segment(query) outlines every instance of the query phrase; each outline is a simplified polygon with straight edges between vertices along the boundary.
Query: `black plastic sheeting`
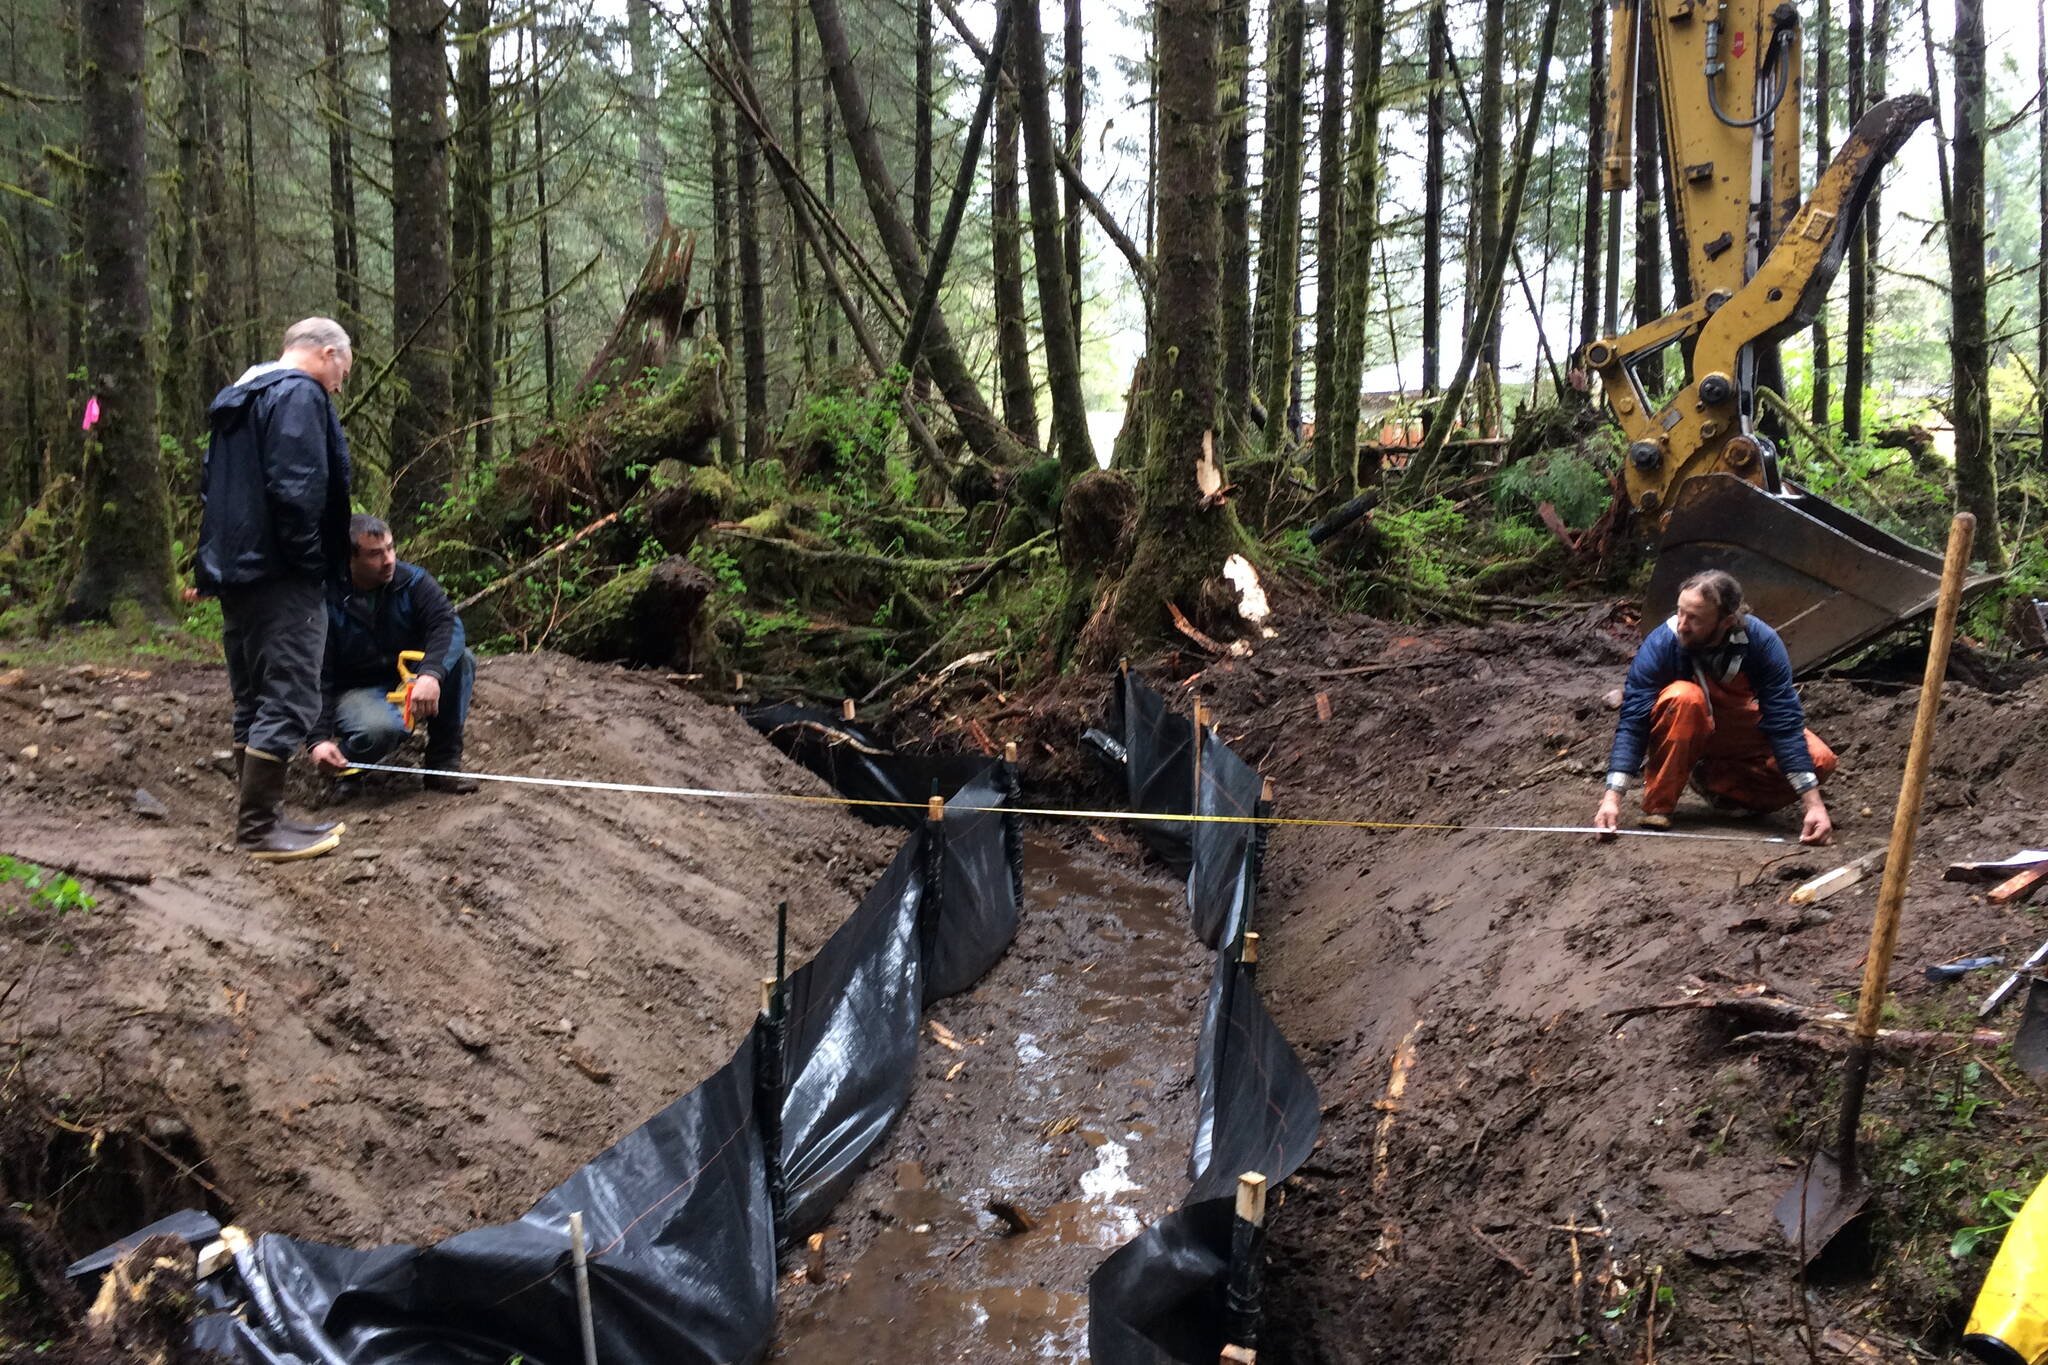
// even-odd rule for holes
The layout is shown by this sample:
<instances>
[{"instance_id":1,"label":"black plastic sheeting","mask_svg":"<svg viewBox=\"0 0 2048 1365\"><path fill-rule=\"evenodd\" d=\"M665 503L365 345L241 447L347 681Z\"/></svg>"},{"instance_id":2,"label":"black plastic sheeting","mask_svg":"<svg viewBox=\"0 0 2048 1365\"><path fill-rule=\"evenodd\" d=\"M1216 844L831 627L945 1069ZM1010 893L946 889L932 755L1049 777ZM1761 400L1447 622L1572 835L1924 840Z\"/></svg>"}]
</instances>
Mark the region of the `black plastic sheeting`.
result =
<instances>
[{"instance_id":1,"label":"black plastic sheeting","mask_svg":"<svg viewBox=\"0 0 2048 1365\"><path fill-rule=\"evenodd\" d=\"M1244 935L1254 924L1262 842L1255 826L1235 823L1144 821L1137 830L1171 864L1177 848L1186 860L1191 928L1218 951L1196 1055L1197 1126L1190 1159L1191 1189L1182 1205L1107 1258L1090 1279L1090 1352L1095 1365L1212 1365L1230 1336L1226 1296L1238 1175L1255 1170L1275 1189L1309 1157L1319 1129L1320 1103L1313 1081L1265 1008L1256 988L1255 967L1240 960ZM1108 729L1124 746L1133 809L1246 816L1260 812L1261 779L1213 734L1203 735L1199 765L1195 763L1194 728L1136 675L1121 675Z\"/></svg>"},{"instance_id":2,"label":"black plastic sheeting","mask_svg":"<svg viewBox=\"0 0 2048 1365\"><path fill-rule=\"evenodd\" d=\"M905 845L857 910L786 984L780 1143L787 1211L777 1229L764 1150L760 1075L767 1034L757 1026L726 1066L582 1168L515 1222L471 1231L429 1247L392 1246L362 1252L267 1234L237 1253L235 1271L207 1284L218 1310L195 1323L194 1344L251 1365L501 1365L517 1356L529 1365L574 1365L582 1358L566 1219L572 1210L584 1215L598 1357L609 1365L722 1365L760 1360L775 1330L776 1249L820 1227L908 1100L923 1003L971 986L1005 950L1018 923L1017 818L994 808L1014 802L1014 774L1001 766L981 770L948 804L968 807L933 825L916 812ZM865 754L839 767L854 796L930 783L933 765Z\"/></svg>"},{"instance_id":3,"label":"black plastic sheeting","mask_svg":"<svg viewBox=\"0 0 2048 1365\"><path fill-rule=\"evenodd\" d=\"M920 756L895 753L857 724L799 704L784 702L741 708L740 715L786 755L825 780L839 794L852 800L914 803L919 809L860 806L848 808L858 817L871 824L910 827L924 822L922 807L931 795L956 791L988 767L987 759L974 756Z\"/></svg>"}]
</instances>

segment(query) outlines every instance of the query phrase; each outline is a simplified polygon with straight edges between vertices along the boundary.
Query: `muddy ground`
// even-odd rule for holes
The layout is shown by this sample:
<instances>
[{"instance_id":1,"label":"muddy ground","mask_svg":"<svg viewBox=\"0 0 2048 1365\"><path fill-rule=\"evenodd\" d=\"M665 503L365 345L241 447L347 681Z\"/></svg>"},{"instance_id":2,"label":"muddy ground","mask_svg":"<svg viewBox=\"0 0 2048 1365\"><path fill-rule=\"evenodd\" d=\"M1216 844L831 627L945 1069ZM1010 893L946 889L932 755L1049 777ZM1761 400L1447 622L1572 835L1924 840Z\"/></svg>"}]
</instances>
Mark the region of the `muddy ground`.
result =
<instances>
[{"instance_id":1,"label":"muddy ground","mask_svg":"<svg viewBox=\"0 0 2048 1365\"><path fill-rule=\"evenodd\" d=\"M1827 796L1839 830L1832 849L1666 840L1281 828L1269 846L1261 982L1275 1017L1310 1061L1326 1106L1323 1143L1274 1220L1268 1358L1289 1362L1643 1360L1653 1328L1656 1360L1894 1359L1952 1347L1997 1235L1961 1259L1949 1254L1956 1228L2002 1222L1979 1198L2041 1176L2042 1097L1998 1049L1941 1048L1882 1066L1864 1126L1886 1188L1866 1237L1818 1268L1807 1298L1770 1211L1832 1119L1836 1058L1802 1045L1756 1053L1728 1046L1737 1029L1694 1014L1615 1021L1610 1010L1756 984L1810 1006L1853 1005L1876 891L1875 879L1804 913L1784 901L1791 884L1886 843L1918 687L1822 680L1804 688L1811 724L1843 757ZM1209 666L1195 682L1235 748L1279 784L1279 813L1420 823L1585 824L1591 819L1614 719L1601 695L1619 683L1635 638L1625 619L1600 609L1546 628L1504 626L1415 637L1359 620L1295 628L1248 661ZM2048 838L2048 681L2039 677L1999 696L1950 683L1897 958L1895 1024L1963 1029L1994 975L1930 986L1922 965L1989 952L2015 963L2048 934L2041 909L1994 905L1940 875L1950 860L2002 857ZM1757 824L1716 821L1689 796L1679 830L1797 836L1789 814ZM1329 693L1331 720L1317 722L1315 692Z\"/></svg>"},{"instance_id":2,"label":"muddy ground","mask_svg":"<svg viewBox=\"0 0 2048 1365\"><path fill-rule=\"evenodd\" d=\"M1832 679L1805 688L1813 725L1841 752L1835 847L1281 828L1268 849L1261 984L1275 1016L1307 1058L1326 1105L1323 1145L1273 1214L1265 1359L1285 1362L1643 1360L1724 1360L1897 1359L1950 1347L1997 1236L1953 1257L1956 1230L2000 1221L1981 1200L2041 1175L2042 1104L2002 1050L1938 1048L1884 1064L1865 1125L1885 1189L1865 1238L1803 1286L1769 1212L1830 1120L1836 1058L1805 1045L1751 1051L1703 1015L1609 1016L1633 1005L1759 986L1816 1008L1853 1003L1875 882L1803 914L1783 901L1788 885L1884 843L1917 689ZM0 1033L42 1106L3 1125L6 1188L79 1253L179 1203L207 1202L253 1227L355 1242L426 1238L508 1216L725 1057L750 1016L776 896L793 901L794 953L806 956L872 881L893 843L826 806L730 807L521 787L450 799L395 781L355 807L342 856L262 870L227 853L226 700L219 670L185 664L144 675L0 666L0 851L105 871L92 913L0 915ZM784 1355L968 1360L1073 1359L1078 1295L1109 1223L1152 1217L1183 1189L1186 1087L1204 973L1169 893L1079 831L1036 831L1037 877L1015 949L977 989L934 1010L959 1052L927 1033L913 1108L833 1223L825 1288L787 1282ZM1249 661L1171 656L1146 669L1183 709L1199 691L1239 754L1278 782L1280 813L1428 823L1583 824L1591 815L1632 627L1607 608L1554 623L1413 634L1355 618L1286 619ZM1990 951L2016 960L2048 934L2048 916L1938 879L1943 864L2048 843L2048 680L1994 694L1952 684L1906 913L1894 1023L1960 1030L1991 978L1929 986L1920 965ZM473 729L473 767L822 794L729 713L652 676L540 656L486 662ZM1022 736L1035 792L1108 800L1076 766L1078 727L1098 717L1107 682L1076 677L1036 697L954 694L946 732ZM1126 1145L1130 1188L1105 1204L1087 1183L1110 1141ZM985 1205L1005 1190L1046 1224L1006 1240ZM1093 997L1043 989L1105 969L1118 962L1136 976ZM1680 829L1792 834L1790 820L1725 827L1690 807Z\"/></svg>"},{"instance_id":3,"label":"muddy ground","mask_svg":"<svg viewBox=\"0 0 2048 1365\"><path fill-rule=\"evenodd\" d=\"M1184 1190L1193 1122L1189 1071L1209 957L1190 931L1180 881L1140 870L1134 844L1049 825L1026 835L1023 908L1013 948L973 990L933 1006L923 1039L917 1087L883 1154L842 1202L822 1245L824 1280L792 1279L784 1295L778 1346L770 1358L788 1365L882 1365L886 1362L1065 1362L1086 1358L1087 1278L1110 1252L1169 1211ZM991 1204L1007 1205L1023 1224L992 1213Z\"/></svg>"},{"instance_id":4,"label":"muddy ground","mask_svg":"<svg viewBox=\"0 0 2048 1365\"><path fill-rule=\"evenodd\" d=\"M806 957L870 886L889 850L835 805L727 804L496 783L468 798L423 793L414 779L376 777L366 797L331 811L350 823L341 850L321 860L265 867L229 852L228 697L219 668L179 664L162 671L40 668L0 675L0 853L148 881L88 880L100 903L88 913L29 908L0 916L0 1041L19 1065L8 1078L14 1117L0 1181L8 1199L34 1204L68 1255L82 1254L183 1203L205 1204L251 1228L363 1245L429 1239L522 1213L534 1198L728 1058L757 1006L756 979L772 964L775 900L791 901L792 952ZM650 675L542 655L491 659L481 669L470 727L470 766L506 772L826 795L826 788L764 744L732 713Z\"/></svg>"}]
</instances>

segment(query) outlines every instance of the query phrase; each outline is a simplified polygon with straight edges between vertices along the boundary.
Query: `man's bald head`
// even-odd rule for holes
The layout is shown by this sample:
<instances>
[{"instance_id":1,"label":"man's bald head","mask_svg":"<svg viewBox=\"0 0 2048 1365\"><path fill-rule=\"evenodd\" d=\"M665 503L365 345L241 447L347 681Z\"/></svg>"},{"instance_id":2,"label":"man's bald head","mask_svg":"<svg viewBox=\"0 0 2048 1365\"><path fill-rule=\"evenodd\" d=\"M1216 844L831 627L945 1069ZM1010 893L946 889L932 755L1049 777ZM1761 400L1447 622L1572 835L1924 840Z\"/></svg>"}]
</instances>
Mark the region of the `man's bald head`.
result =
<instances>
[{"instance_id":1,"label":"man's bald head","mask_svg":"<svg viewBox=\"0 0 2048 1365\"><path fill-rule=\"evenodd\" d=\"M279 362L311 374L331 393L338 393L353 365L352 344L346 331L333 319L310 316L286 330Z\"/></svg>"}]
</instances>

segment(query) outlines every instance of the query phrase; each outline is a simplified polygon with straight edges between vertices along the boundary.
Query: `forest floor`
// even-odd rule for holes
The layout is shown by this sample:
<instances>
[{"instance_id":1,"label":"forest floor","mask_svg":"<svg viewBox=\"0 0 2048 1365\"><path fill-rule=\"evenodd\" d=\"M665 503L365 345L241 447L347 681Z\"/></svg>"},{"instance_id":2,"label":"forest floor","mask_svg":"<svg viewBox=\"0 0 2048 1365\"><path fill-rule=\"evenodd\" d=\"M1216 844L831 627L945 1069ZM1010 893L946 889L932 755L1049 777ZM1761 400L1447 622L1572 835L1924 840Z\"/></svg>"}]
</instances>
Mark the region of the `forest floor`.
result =
<instances>
[{"instance_id":1,"label":"forest floor","mask_svg":"<svg viewBox=\"0 0 2048 1365\"><path fill-rule=\"evenodd\" d=\"M1817 1049L1740 1051L1706 1014L1609 1018L1629 1006L1757 986L1822 1009L1853 1000L1876 881L1803 913L1783 900L1790 883L1883 845L1917 689L1893 682L1824 680L1805 687L1812 725L1839 750L1835 847L1292 827L1274 832L1261 904L1264 996L1315 1075L1325 1106L1323 1143L1273 1214L1266 1350L1278 1362L1643 1360L1719 1360L1894 1359L1951 1345L1998 1234L1957 1258L1954 1234L2003 1221L1986 1198L2027 1187L2047 1114L2004 1050L1934 1050L1881 1063L1866 1122L1882 1188L1867 1238L1803 1282L1769 1212L1831 1120L1835 1057ZM209 1203L250 1226L358 1244L427 1238L508 1217L727 1056L751 1017L778 897L792 901L793 959L807 957L879 873L888 842L830 806L720 805L505 785L453 799L396 778L340 811L352 826L338 856L262 869L227 851L226 690L218 667L184 662L0 664L0 852L101 871L91 912L29 908L0 922L0 1034L45 1110L0 1123L5 1181L78 1255L181 1203ZM961 1051L927 1031L913 1108L839 1214L827 1251L835 1293L791 1285L783 1319L789 1360L814 1336L852 1362L857 1328L886 1349L915 1318L937 1358L1069 1359L1079 1290L1102 1237L1184 1189L1182 1099L1204 975L1169 896L1121 853L1064 829L1033 833L1019 943L978 988L934 1010ZM1415 633L1358 618L1303 615L1243 660L1169 659L1148 670L1180 707L1199 691L1237 752L1278 783L1279 814L1427 823L1582 824L1590 817L1633 628L1604 608L1556 622ZM1997 694L1950 684L1894 980L1901 1026L1965 1029L1993 973L1936 988L1920 966L1985 952L2016 960L2048 934L2048 916L1939 879L1948 861L2001 857L2048 840L2048 678ZM822 794L728 712L651 675L536 654L485 661L471 728L474 768ZM1030 795L1077 792L1077 726L1098 720L1106 682L1077 676L1032 695L960 696L944 727L1023 735ZM1045 1221L1036 1233L998 1239L985 1200L1008 1195ZM1687 806L1680 830L1791 835L1789 818L1725 827ZM1047 980L1083 982L1091 962L1120 964L1089 996L1045 992ZM1129 1162L1104 1183L1108 1143Z\"/></svg>"}]
</instances>

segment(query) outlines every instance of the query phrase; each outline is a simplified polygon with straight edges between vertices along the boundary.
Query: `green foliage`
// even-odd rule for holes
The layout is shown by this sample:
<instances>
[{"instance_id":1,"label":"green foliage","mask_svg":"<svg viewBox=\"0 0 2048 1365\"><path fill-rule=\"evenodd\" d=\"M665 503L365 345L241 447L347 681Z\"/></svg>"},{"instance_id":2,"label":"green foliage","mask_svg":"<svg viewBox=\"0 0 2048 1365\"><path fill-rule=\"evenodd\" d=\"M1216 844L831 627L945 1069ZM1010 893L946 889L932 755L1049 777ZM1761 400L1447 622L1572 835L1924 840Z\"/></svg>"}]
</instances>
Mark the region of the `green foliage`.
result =
<instances>
[{"instance_id":1,"label":"green foliage","mask_svg":"<svg viewBox=\"0 0 2048 1365\"><path fill-rule=\"evenodd\" d=\"M29 908L49 911L61 916L74 911L89 912L96 906L96 899L85 891L75 878L10 855L0 854L0 909L11 916Z\"/></svg>"},{"instance_id":2,"label":"green foliage","mask_svg":"<svg viewBox=\"0 0 2048 1365\"><path fill-rule=\"evenodd\" d=\"M2001 1238L2017 1216L2027 1197L2026 1189L1998 1188L1988 1191L1979 1197L1976 1206L1979 1212L1993 1214L1991 1219L1982 1224L1961 1227L1954 1233L1949 1246L1949 1256L1959 1260L1970 1257L1986 1239L1996 1236Z\"/></svg>"},{"instance_id":3,"label":"green foliage","mask_svg":"<svg viewBox=\"0 0 2048 1365\"><path fill-rule=\"evenodd\" d=\"M1540 503L1550 502L1567 526L1580 529L1591 524L1607 507L1613 495L1606 475L1592 462L1573 450L1557 450L1508 465L1493 480L1492 488L1496 507L1504 514L1534 515Z\"/></svg>"},{"instance_id":4,"label":"green foliage","mask_svg":"<svg viewBox=\"0 0 2048 1365\"><path fill-rule=\"evenodd\" d=\"M1413 585L1436 593L1449 589L1457 562L1452 552L1467 530L1467 518L1449 498L1440 496L1430 504L1403 510L1382 510L1375 514L1375 523L1387 546L1389 567L1397 568Z\"/></svg>"}]
</instances>

